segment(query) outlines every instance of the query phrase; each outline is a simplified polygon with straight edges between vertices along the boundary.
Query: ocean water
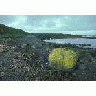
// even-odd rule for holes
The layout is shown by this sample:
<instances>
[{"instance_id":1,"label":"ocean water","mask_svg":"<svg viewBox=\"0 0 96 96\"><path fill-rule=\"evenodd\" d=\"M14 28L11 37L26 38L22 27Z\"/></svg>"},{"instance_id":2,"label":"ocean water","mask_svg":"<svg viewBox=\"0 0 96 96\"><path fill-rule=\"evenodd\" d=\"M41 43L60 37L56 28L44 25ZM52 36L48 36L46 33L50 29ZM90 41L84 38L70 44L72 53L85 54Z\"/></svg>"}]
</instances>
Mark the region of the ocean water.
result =
<instances>
[{"instance_id":1,"label":"ocean water","mask_svg":"<svg viewBox=\"0 0 96 96\"><path fill-rule=\"evenodd\" d=\"M64 39L54 39L48 40L44 40L45 42L49 42L59 44L69 44L67 43L74 44L91 44L91 46L83 46L86 48L96 48L96 39L92 39L80 38L68 38Z\"/></svg>"}]
</instances>

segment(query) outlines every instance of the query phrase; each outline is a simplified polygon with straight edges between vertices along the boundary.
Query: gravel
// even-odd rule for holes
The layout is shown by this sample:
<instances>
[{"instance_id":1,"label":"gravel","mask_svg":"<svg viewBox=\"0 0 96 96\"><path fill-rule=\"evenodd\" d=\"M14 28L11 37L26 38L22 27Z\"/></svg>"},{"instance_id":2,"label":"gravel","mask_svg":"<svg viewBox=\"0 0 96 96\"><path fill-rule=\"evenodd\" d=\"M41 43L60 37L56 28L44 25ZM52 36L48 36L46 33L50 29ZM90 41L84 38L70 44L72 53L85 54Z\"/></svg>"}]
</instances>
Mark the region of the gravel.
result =
<instances>
[{"instance_id":1,"label":"gravel","mask_svg":"<svg viewBox=\"0 0 96 96\"><path fill-rule=\"evenodd\" d=\"M75 47L77 48L72 49L79 52L78 57L79 55L76 68L70 72L66 72L62 70L59 70L59 71L49 66L48 58L49 52L50 54L52 47L53 49L52 43L50 48L50 44L44 42L40 40L34 36L28 36L25 38L7 39L0 39L0 45L4 46L2 47L0 47L2 51L1 53L0 51L0 81L95 81L96 79L96 49L82 49Z\"/></svg>"}]
</instances>

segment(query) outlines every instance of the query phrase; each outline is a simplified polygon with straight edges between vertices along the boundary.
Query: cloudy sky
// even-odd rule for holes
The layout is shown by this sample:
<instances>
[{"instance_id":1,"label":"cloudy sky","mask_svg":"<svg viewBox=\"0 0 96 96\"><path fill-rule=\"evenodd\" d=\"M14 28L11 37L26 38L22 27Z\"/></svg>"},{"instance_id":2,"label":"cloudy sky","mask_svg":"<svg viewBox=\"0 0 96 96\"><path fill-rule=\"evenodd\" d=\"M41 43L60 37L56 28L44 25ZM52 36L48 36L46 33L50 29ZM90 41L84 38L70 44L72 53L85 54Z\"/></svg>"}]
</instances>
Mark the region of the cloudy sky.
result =
<instances>
[{"instance_id":1,"label":"cloudy sky","mask_svg":"<svg viewBox=\"0 0 96 96\"><path fill-rule=\"evenodd\" d=\"M79 34L86 35L96 35L96 15L0 15L0 23L2 24L6 24L4 25L12 27L14 28L21 29L27 32L32 33L36 32L39 33L37 32L46 33L48 32L53 33L57 33L72 34L76 34L81 35Z\"/></svg>"}]
</instances>

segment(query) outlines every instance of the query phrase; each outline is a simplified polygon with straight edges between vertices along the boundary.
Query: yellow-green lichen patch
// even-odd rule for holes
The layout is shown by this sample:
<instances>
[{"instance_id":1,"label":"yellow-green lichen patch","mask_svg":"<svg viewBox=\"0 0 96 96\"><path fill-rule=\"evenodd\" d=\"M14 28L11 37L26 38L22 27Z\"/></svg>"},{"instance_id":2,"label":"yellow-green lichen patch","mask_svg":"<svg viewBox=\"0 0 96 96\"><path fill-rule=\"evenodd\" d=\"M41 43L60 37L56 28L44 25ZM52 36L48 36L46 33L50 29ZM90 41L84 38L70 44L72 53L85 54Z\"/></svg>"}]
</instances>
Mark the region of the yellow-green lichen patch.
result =
<instances>
[{"instance_id":1,"label":"yellow-green lichen patch","mask_svg":"<svg viewBox=\"0 0 96 96\"><path fill-rule=\"evenodd\" d=\"M71 68L75 66L76 64L77 59L77 55L76 52L72 51L71 49L61 48L57 48L53 49L49 55L49 63L54 66L58 66L62 68Z\"/></svg>"}]
</instances>

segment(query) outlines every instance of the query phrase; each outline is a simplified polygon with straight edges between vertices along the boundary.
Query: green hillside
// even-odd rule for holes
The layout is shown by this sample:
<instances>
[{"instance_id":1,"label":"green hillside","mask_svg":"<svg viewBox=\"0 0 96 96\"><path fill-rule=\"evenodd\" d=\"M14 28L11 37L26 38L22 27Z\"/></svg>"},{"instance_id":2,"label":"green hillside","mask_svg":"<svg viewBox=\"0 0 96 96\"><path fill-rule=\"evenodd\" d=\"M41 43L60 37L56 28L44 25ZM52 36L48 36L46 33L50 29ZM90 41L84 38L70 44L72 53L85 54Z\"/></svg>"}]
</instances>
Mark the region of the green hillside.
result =
<instances>
[{"instance_id":1,"label":"green hillside","mask_svg":"<svg viewBox=\"0 0 96 96\"><path fill-rule=\"evenodd\" d=\"M28 36L28 33L23 31L24 30L18 29L17 29L10 27L3 25L5 24L0 24L0 37L3 38L21 38L26 36L27 34Z\"/></svg>"},{"instance_id":2,"label":"green hillside","mask_svg":"<svg viewBox=\"0 0 96 96\"><path fill-rule=\"evenodd\" d=\"M5 24L0 24L0 37L3 38L22 38L28 35L33 35L42 40L48 39L52 38L50 39L57 39L70 38L80 38L83 36L81 35L73 35L69 34L55 33L28 33L24 31L21 29L17 29L10 27L3 25Z\"/></svg>"}]
</instances>

